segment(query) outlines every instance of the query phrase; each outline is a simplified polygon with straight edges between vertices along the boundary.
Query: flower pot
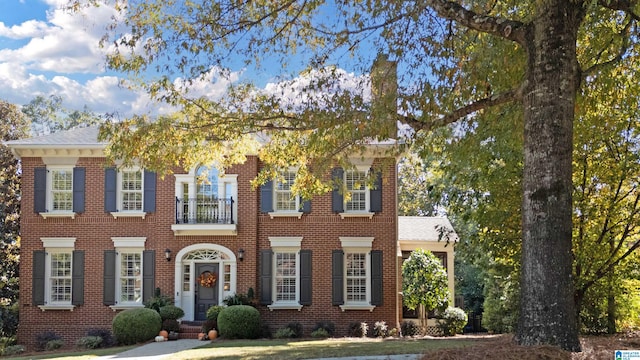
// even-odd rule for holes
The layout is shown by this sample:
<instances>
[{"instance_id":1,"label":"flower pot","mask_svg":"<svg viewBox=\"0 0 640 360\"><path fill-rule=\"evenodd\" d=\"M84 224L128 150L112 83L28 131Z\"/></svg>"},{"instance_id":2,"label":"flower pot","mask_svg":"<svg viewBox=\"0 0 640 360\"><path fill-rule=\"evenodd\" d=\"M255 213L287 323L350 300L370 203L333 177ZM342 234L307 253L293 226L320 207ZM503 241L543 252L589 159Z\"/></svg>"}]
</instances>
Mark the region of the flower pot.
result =
<instances>
[{"instance_id":1,"label":"flower pot","mask_svg":"<svg viewBox=\"0 0 640 360\"><path fill-rule=\"evenodd\" d=\"M217 338L218 334L217 330L213 329L208 332L208 336L209 340L213 341L214 340Z\"/></svg>"},{"instance_id":2,"label":"flower pot","mask_svg":"<svg viewBox=\"0 0 640 360\"><path fill-rule=\"evenodd\" d=\"M162 330L159 332L159 336L163 336L165 340L168 339L168 332L166 330Z\"/></svg>"}]
</instances>

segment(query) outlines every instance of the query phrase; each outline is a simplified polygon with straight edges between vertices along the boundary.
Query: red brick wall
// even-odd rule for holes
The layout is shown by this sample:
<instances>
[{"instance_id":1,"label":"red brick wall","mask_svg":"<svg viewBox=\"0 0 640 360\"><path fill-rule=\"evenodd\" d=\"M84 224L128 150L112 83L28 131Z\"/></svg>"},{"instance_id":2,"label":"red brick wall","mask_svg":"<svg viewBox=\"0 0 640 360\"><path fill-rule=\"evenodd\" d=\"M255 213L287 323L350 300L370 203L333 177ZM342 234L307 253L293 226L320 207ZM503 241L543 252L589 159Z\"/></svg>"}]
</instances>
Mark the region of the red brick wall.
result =
<instances>
[{"instance_id":1,"label":"red brick wall","mask_svg":"<svg viewBox=\"0 0 640 360\"><path fill-rule=\"evenodd\" d=\"M259 168L257 157L249 157L248 161L226 172L238 175L238 197L235 204L238 210L238 236L175 236L170 228L175 220L175 178L170 175L157 179L156 212L143 218L114 218L104 211L104 174L105 158L80 158L75 166L86 167L86 211L74 218L44 218L33 212L33 193L34 167L45 166L40 158L23 158L22 193L20 287L20 322L17 342L32 347L38 333L53 331L62 336L68 345L74 345L77 338L85 336L88 329L111 327L111 322L116 313L103 303L102 285L103 271L103 250L113 248L112 236L133 236L146 237L145 249L156 249L156 287L160 287L163 294L173 295L174 283L174 261L166 262L164 255L164 249L170 248L174 257L183 247L199 243L215 243L237 252L242 247L245 251L244 261L237 262L237 293L246 293L251 286L259 297L258 262L260 249L269 248L268 236L303 236L302 247L313 251L313 304L302 308L300 312L293 310L270 311L264 306L257 306L273 331L291 321L298 321L303 324L307 336L317 321L330 320L335 323L338 336L346 334L347 325L353 321L366 321L372 329L374 321L385 320L390 327L398 326L396 241L397 235L395 165L389 164L387 170L390 175L383 184L383 211L372 218L342 218L331 212L331 197L329 193L312 199L312 213L303 215L301 219L293 218L271 218L259 212L259 193L249 185ZM384 264L384 305L369 311L341 311L339 307L331 305L331 251L340 248L339 236L374 236L373 250L383 250ZM85 250L85 282L84 305L78 306L72 311L42 311L32 304L32 252L44 249L40 237L76 237L75 250Z\"/></svg>"}]
</instances>

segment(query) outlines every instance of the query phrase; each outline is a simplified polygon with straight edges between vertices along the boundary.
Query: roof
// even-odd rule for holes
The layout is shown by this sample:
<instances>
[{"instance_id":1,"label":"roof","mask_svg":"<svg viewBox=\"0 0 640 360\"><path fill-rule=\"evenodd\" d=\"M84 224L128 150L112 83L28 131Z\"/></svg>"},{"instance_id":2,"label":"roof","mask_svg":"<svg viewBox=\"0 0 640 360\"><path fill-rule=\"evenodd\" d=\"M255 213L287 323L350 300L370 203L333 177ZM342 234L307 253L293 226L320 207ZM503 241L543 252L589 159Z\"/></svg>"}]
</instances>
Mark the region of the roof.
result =
<instances>
[{"instance_id":1,"label":"roof","mask_svg":"<svg viewBox=\"0 0 640 360\"><path fill-rule=\"evenodd\" d=\"M16 140L6 142L5 144L11 147L30 146L57 146L61 145L70 146L70 145L77 146L87 145L100 146L106 144L97 140L98 137L99 125L94 126L79 128L75 128L70 130L57 132L51 134Z\"/></svg>"},{"instance_id":2,"label":"roof","mask_svg":"<svg viewBox=\"0 0 640 360\"><path fill-rule=\"evenodd\" d=\"M446 241L449 235L449 241L457 242L459 239L449 220L445 217L402 216L398 216L398 239L401 241L432 241L436 242L440 240Z\"/></svg>"}]
</instances>

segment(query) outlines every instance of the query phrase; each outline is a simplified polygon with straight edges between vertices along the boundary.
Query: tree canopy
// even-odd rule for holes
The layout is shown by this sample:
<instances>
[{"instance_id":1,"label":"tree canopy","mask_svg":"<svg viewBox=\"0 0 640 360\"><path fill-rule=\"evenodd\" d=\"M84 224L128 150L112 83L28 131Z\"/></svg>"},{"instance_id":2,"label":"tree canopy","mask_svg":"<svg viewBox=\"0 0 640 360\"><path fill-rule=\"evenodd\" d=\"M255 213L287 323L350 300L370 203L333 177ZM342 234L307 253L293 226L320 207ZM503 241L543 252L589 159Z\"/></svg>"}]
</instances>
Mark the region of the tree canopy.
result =
<instances>
[{"instance_id":1,"label":"tree canopy","mask_svg":"<svg viewBox=\"0 0 640 360\"><path fill-rule=\"evenodd\" d=\"M606 101L616 93L603 94L595 103L577 103L576 98L594 82L608 82L611 68L637 73L639 3L625 0L573 1L550 0L525 2L509 0L463 2L440 0L418 2L392 1L270 1L114 1L119 12L104 41L112 50L107 61L113 69L126 73L154 98L178 107L178 114L153 121L142 115L105 130L104 135L111 140L110 154L128 161L137 158L143 165L166 171L169 166L217 160L224 166L243 157L232 155L247 149L247 134L261 133L269 139L259 152L265 166L262 176L273 175L275 169L289 164L303 169L297 179L305 188L320 184L318 175L331 162L348 162L348 156L361 150L365 143L394 136L396 119L410 127L415 138L437 127L459 123L460 128L474 128L479 121L508 122L514 113L523 117L523 137L521 298L516 340L524 345L551 344L573 351L579 350L572 278L572 183L573 123L585 109ZM298 65L304 67L304 86L292 80L281 82L277 92L265 92L248 83L235 83L223 98L211 98L197 92L199 82L229 75L234 66L281 68L281 74ZM397 109L394 89L373 79L373 101L368 101L361 83L357 92L343 87L341 65L360 64L360 73L371 64L377 53L387 53L399 66ZM70 0L70 6L78 10L83 3L98 4L104 0ZM293 90L298 101L283 100L283 95ZM504 112L508 104L517 105L518 112ZM638 84L624 84L636 94Z\"/></svg>"},{"instance_id":2,"label":"tree canopy","mask_svg":"<svg viewBox=\"0 0 640 360\"><path fill-rule=\"evenodd\" d=\"M440 261L435 255L428 251L421 249L416 249L411 254L409 258L402 263L402 292L403 304L413 311L419 306L424 306L425 311L443 310L448 306L448 280L446 272Z\"/></svg>"}]
</instances>

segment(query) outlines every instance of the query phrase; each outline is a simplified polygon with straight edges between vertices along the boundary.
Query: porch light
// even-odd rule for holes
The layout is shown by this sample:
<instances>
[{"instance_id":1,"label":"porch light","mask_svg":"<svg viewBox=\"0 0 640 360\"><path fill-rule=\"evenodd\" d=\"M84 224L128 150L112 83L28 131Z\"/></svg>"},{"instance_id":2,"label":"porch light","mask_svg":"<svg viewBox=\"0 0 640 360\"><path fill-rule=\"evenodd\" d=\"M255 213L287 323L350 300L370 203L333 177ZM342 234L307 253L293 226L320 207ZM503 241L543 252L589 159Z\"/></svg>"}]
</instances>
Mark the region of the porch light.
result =
<instances>
[{"instance_id":1,"label":"porch light","mask_svg":"<svg viewBox=\"0 0 640 360\"><path fill-rule=\"evenodd\" d=\"M169 261L171 260L171 250L167 248L164 252L166 260Z\"/></svg>"},{"instance_id":2,"label":"porch light","mask_svg":"<svg viewBox=\"0 0 640 360\"><path fill-rule=\"evenodd\" d=\"M238 259L241 261L243 261L244 257L245 250L241 248L238 251Z\"/></svg>"}]
</instances>

